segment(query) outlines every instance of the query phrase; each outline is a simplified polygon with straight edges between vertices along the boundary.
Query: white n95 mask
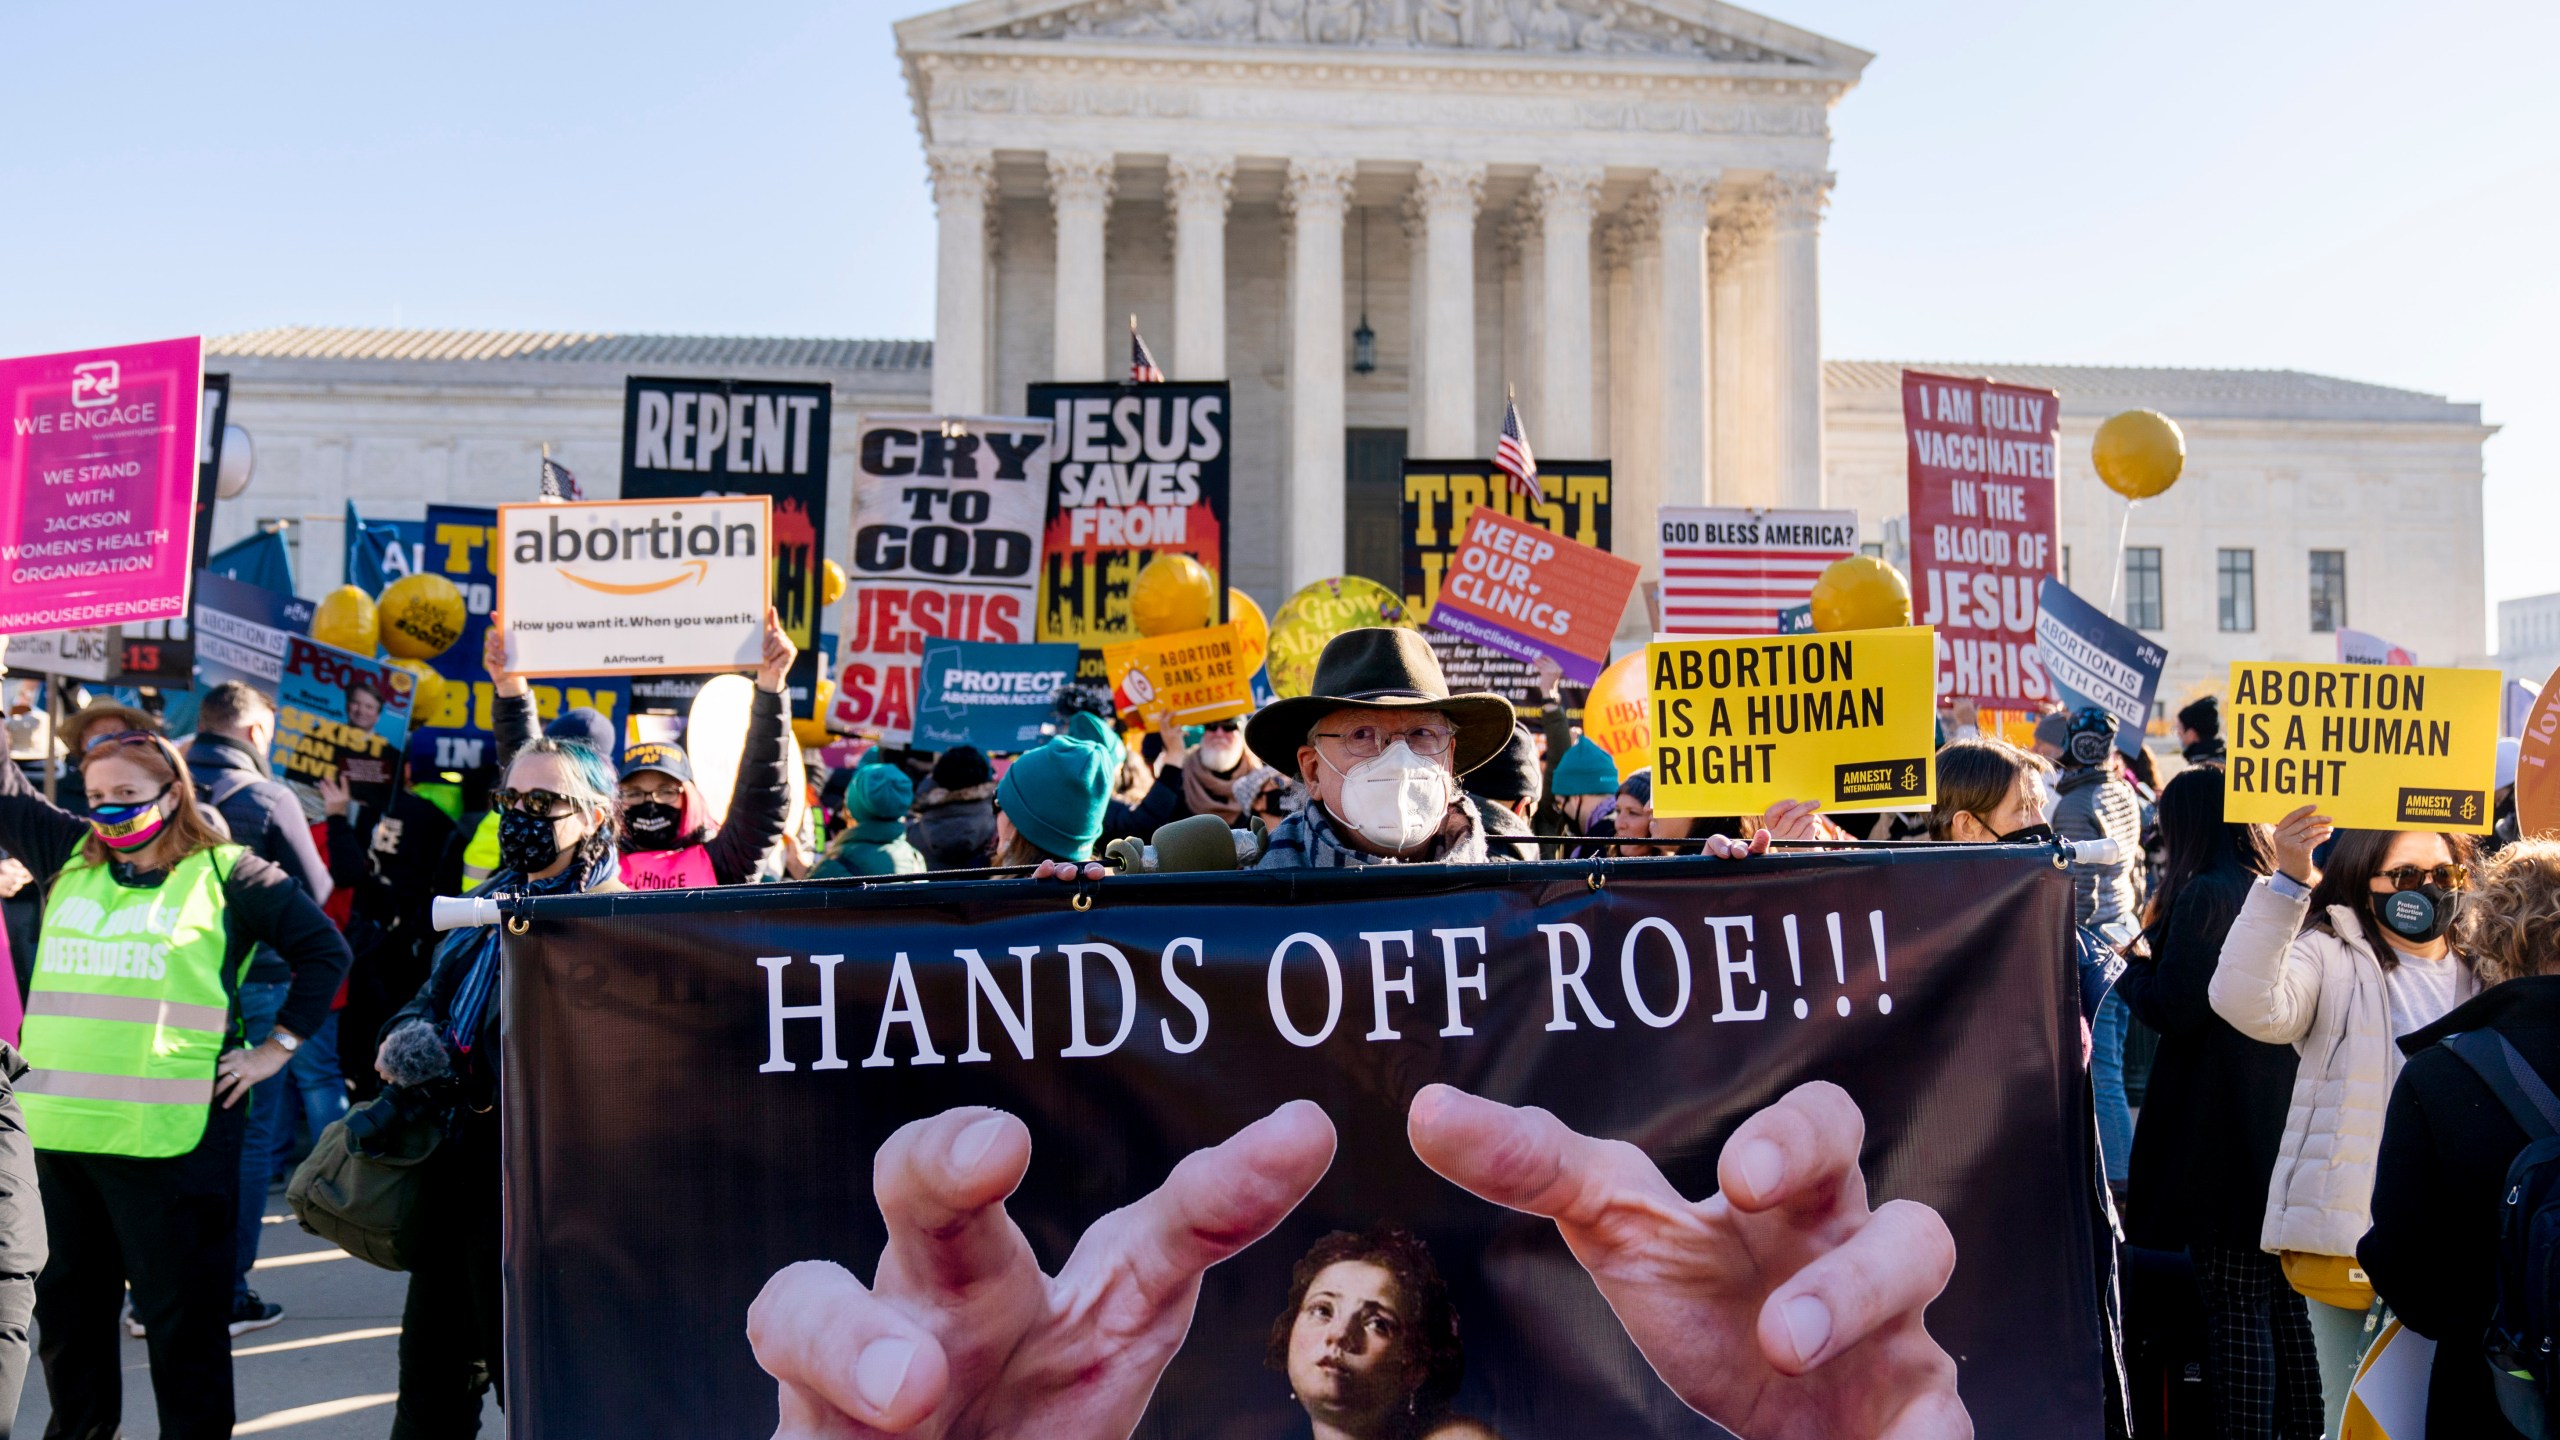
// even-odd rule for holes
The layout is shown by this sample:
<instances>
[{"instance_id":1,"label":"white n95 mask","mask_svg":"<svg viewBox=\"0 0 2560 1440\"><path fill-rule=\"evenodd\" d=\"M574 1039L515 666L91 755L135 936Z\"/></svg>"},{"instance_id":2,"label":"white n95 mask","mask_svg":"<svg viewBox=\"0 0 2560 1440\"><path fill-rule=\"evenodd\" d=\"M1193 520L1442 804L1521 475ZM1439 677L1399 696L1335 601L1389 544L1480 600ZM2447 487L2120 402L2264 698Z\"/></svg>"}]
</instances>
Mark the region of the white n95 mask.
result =
<instances>
[{"instance_id":1,"label":"white n95 mask","mask_svg":"<svg viewBox=\"0 0 2560 1440\"><path fill-rule=\"evenodd\" d=\"M1397 853L1421 844L1438 830L1450 808L1450 772L1415 753L1400 739L1377 756L1340 771L1342 781L1339 819L1375 846Z\"/></svg>"}]
</instances>

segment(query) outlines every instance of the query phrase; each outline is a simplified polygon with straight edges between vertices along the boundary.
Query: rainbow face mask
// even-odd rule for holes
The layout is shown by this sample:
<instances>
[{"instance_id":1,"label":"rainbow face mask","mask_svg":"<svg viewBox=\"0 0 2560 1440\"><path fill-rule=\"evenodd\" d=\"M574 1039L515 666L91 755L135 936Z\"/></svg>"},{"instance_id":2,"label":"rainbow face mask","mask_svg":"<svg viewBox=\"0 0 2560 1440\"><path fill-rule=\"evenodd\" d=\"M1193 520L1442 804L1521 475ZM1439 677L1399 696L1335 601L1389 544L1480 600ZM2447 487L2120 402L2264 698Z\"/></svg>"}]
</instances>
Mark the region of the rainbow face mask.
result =
<instances>
[{"instance_id":1,"label":"rainbow face mask","mask_svg":"<svg viewBox=\"0 0 2560 1440\"><path fill-rule=\"evenodd\" d=\"M161 792L142 802L92 806L90 818L93 831L107 847L120 853L129 853L148 845L166 825L168 817L161 808L169 790L165 787Z\"/></svg>"}]
</instances>

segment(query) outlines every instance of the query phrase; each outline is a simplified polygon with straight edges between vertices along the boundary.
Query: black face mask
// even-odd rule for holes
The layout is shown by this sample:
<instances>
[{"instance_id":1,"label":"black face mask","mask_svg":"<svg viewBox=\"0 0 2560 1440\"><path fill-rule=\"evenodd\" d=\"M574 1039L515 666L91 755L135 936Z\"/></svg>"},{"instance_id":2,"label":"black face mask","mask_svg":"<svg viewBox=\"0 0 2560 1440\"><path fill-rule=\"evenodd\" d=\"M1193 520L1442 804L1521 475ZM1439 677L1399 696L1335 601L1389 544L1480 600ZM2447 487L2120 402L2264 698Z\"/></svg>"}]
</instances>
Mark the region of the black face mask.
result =
<instances>
[{"instance_id":1,"label":"black face mask","mask_svg":"<svg viewBox=\"0 0 2560 1440\"><path fill-rule=\"evenodd\" d=\"M2000 843L2055 843L2058 837L2050 824L2040 822L1997 836Z\"/></svg>"},{"instance_id":2,"label":"black face mask","mask_svg":"<svg viewBox=\"0 0 2560 1440\"><path fill-rule=\"evenodd\" d=\"M677 848L681 837L678 830L681 814L679 807L652 801L625 805L621 813L624 849L635 851L660 851Z\"/></svg>"},{"instance_id":3,"label":"black face mask","mask_svg":"<svg viewBox=\"0 0 2560 1440\"><path fill-rule=\"evenodd\" d=\"M555 820L527 814L517 810L508 810L501 813L498 833L500 866L526 876L540 871L557 861L562 852Z\"/></svg>"},{"instance_id":4,"label":"black face mask","mask_svg":"<svg viewBox=\"0 0 2560 1440\"><path fill-rule=\"evenodd\" d=\"M2375 910L2383 925L2395 935L2414 943L2428 943L2442 937L2449 929L2460 904L2460 894L2431 883L2414 890L2400 891L2376 899Z\"/></svg>"}]
</instances>

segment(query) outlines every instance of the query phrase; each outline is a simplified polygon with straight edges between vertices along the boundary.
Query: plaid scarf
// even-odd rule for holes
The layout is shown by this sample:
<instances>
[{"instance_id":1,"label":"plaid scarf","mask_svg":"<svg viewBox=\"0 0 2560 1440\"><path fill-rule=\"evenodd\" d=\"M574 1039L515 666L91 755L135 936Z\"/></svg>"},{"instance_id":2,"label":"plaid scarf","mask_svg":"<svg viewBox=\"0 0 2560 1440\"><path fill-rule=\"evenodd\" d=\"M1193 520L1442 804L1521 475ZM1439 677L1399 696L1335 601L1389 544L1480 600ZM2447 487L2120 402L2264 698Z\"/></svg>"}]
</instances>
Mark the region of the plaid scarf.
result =
<instances>
[{"instance_id":1,"label":"plaid scarf","mask_svg":"<svg viewBox=\"0 0 2560 1440\"><path fill-rule=\"evenodd\" d=\"M1452 805L1440 831L1423 854L1408 860L1371 854L1347 843L1319 802L1313 801L1272 828L1257 869L1300 868L1348 868L1400 864L1439 863L1481 863L1488 859L1485 831L1474 809L1462 798Z\"/></svg>"}]
</instances>

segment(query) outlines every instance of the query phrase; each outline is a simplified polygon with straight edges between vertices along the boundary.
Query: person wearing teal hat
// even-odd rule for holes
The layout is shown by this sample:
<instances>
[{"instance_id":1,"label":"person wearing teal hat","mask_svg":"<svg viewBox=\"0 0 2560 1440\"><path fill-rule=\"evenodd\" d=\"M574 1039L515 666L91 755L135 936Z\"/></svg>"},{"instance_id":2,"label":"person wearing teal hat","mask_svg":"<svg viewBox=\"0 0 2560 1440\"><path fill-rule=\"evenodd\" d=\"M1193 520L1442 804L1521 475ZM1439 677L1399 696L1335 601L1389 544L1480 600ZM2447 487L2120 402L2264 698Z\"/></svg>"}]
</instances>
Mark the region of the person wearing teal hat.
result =
<instances>
[{"instance_id":1,"label":"person wearing teal hat","mask_svg":"<svg viewBox=\"0 0 2560 1440\"><path fill-rule=\"evenodd\" d=\"M813 873L813 878L826 878L919 873L927 869L922 855L905 837L905 817L914 800L913 783L900 766L884 763L863 765L854 772L843 799L851 822Z\"/></svg>"},{"instance_id":2,"label":"person wearing teal hat","mask_svg":"<svg viewBox=\"0 0 2560 1440\"><path fill-rule=\"evenodd\" d=\"M1080 727L1071 722L1068 733L1054 737L1017 758L998 783L994 846L997 866L1085 862L1101 833L1117 765L1109 750L1078 733Z\"/></svg>"},{"instance_id":3,"label":"person wearing teal hat","mask_svg":"<svg viewBox=\"0 0 2560 1440\"><path fill-rule=\"evenodd\" d=\"M1121 764L1126 752L1125 742L1106 717L1088 711L1079 711L1070 718L1062 733L1063 737L1081 740L1099 747L1104 751L1115 774Z\"/></svg>"},{"instance_id":4,"label":"person wearing teal hat","mask_svg":"<svg viewBox=\"0 0 2560 1440\"><path fill-rule=\"evenodd\" d=\"M1558 761L1551 776L1546 800L1532 823L1536 833L1544 835L1589 835L1604 818L1619 787L1618 767L1613 757L1586 734L1578 737Z\"/></svg>"}]
</instances>

